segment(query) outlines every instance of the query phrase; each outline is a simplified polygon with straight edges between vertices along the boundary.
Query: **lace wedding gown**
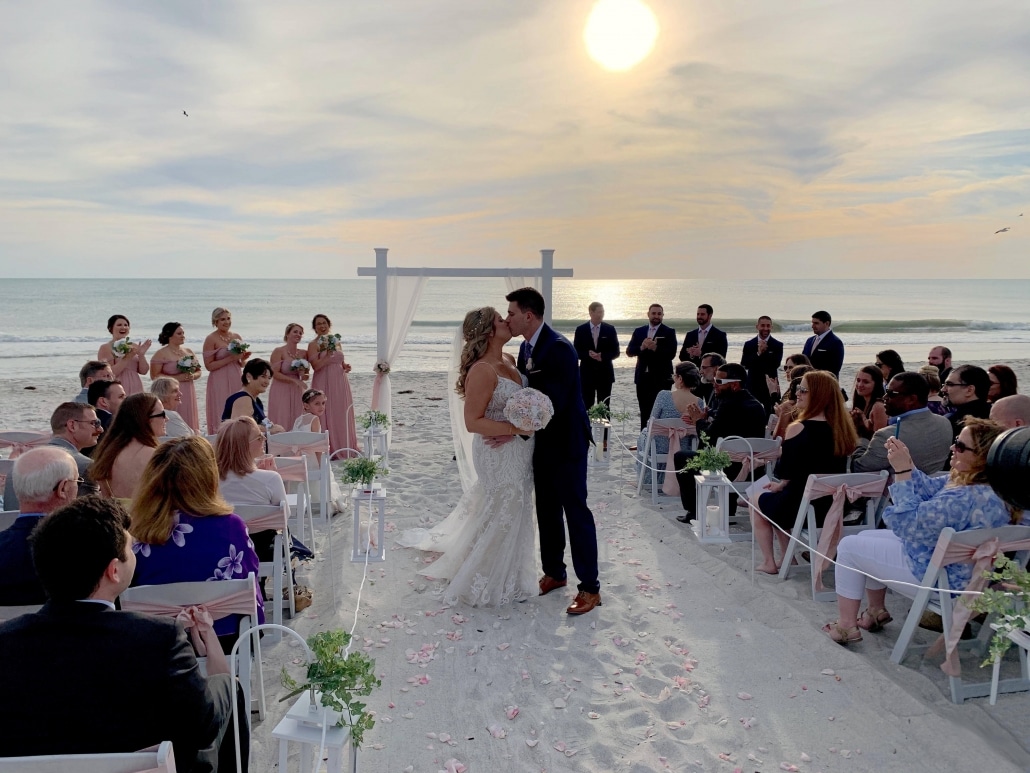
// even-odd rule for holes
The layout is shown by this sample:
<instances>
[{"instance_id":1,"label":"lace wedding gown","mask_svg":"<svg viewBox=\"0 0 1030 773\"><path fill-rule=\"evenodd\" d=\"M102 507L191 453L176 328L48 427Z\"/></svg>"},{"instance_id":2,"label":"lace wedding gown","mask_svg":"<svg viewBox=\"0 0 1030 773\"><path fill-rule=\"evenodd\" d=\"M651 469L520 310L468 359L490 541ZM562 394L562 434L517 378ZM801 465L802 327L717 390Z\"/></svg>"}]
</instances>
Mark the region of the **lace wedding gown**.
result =
<instances>
[{"instance_id":1,"label":"lace wedding gown","mask_svg":"<svg viewBox=\"0 0 1030 773\"><path fill-rule=\"evenodd\" d=\"M472 454L477 480L446 519L432 529L414 529L403 532L397 540L399 545L442 554L419 574L444 582L437 592L448 606L461 602L474 606L500 606L527 599L538 592L535 567L537 529L533 515L532 455L535 439L516 438L498 448L487 448L481 435L474 435ZM503 409L509 398L523 387L510 380L501 377L485 412L486 418L504 421Z\"/></svg>"}]
</instances>

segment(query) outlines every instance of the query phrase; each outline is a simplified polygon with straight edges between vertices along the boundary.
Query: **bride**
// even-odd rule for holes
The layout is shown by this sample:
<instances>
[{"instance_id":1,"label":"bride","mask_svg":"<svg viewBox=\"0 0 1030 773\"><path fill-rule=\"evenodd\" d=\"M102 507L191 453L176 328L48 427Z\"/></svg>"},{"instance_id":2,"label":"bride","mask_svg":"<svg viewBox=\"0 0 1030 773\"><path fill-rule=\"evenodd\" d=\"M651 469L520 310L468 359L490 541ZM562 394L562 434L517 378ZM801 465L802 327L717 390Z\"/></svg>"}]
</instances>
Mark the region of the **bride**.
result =
<instances>
[{"instance_id":1,"label":"bride","mask_svg":"<svg viewBox=\"0 0 1030 773\"><path fill-rule=\"evenodd\" d=\"M501 351L512 336L500 314L490 306L468 312L462 326L462 347L455 391L464 398L464 425L473 435L471 455L477 479L459 501L454 511L432 530L414 529L401 533L397 544L442 554L419 574L446 582L439 592L447 605L463 602L475 606L500 606L524 600L537 593L535 562L535 524L532 514L532 461L534 438L520 438L495 446L488 445L487 437L519 435L520 431L503 418L503 408L511 396L524 387L513 358Z\"/></svg>"}]
</instances>

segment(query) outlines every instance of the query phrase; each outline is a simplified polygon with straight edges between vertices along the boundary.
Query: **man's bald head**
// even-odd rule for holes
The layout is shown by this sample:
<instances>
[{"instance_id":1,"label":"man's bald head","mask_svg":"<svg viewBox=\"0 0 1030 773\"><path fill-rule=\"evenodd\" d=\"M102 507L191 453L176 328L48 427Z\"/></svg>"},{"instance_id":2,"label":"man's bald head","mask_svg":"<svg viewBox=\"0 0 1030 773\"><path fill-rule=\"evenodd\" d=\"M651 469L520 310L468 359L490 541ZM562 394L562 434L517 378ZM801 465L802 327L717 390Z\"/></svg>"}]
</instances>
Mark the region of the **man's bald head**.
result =
<instances>
[{"instance_id":1,"label":"man's bald head","mask_svg":"<svg viewBox=\"0 0 1030 773\"><path fill-rule=\"evenodd\" d=\"M999 399L993 404L990 414L991 419L1010 429L1021 426L1030 426L1030 395L1018 394Z\"/></svg>"},{"instance_id":2,"label":"man's bald head","mask_svg":"<svg viewBox=\"0 0 1030 773\"><path fill-rule=\"evenodd\" d=\"M78 492L78 468L72 457L64 450L55 446L44 446L30 450L18 457L12 471L12 482L21 513L49 513L73 500Z\"/></svg>"}]
</instances>

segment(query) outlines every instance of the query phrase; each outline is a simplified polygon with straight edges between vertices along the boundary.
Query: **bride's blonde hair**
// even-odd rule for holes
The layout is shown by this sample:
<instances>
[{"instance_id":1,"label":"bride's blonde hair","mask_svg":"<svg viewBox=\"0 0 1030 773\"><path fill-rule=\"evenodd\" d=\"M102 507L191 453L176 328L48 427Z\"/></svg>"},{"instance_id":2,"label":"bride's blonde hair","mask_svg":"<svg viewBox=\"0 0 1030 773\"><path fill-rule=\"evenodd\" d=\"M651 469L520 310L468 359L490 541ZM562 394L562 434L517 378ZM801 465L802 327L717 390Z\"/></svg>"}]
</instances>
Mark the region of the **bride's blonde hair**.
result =
<instances>
[{"instance_id":1,"label":"bride's blonde hair","mask_svg":"<svg viewBox=\"0 0 1030 773\"><path fill-rule=\"evenodd\" d=\"M487 306L467 312L462 325L462 334L464 342L459 361L457 381L455 387L455 391L464 398L465 392L465 382L469 371L474 364L482 358L488 347L488 342L493 332L493 326L497 311L492 307Z\"/></svg>"}]
</instances>

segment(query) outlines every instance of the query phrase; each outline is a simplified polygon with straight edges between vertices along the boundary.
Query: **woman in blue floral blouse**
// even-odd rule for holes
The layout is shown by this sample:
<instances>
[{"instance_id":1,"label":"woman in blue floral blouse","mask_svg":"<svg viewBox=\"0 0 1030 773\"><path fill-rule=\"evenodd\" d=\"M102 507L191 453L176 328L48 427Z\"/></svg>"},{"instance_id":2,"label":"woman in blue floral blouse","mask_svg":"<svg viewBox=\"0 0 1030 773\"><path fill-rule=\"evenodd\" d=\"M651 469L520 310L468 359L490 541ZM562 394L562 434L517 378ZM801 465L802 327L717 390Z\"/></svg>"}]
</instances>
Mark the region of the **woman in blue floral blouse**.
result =
<instances>
[{"instance_id":1,"label":"woman in blue floral blouse","mask_svg":"<svg viewBox=\"0 0 1030 773\"><path fill-rule=\"evenodd\" d=\"M1023 514L1009 508L993 491L986 479L986 457L992 443L1004 428L995 422L969 417L952 447L951 472L947 478L930 478L914 467L905 443L892 437L887 442L887 455L896 477L890 489L893 504L884 511L884 519L891 530L869 530L844 537L838 546L835 576L839 619L822 627L825 634L842 645L862 640L862 630L873 632L880 630L893 619L884 606L887 584L906 596L914 596L915 588L893 584L902 582L917 585L922 581L941 531L948 526L958 531L996 527L1019 522ZM971 578L971 564L952 564L946 568L951 589L964 589ZM868 607L859 614L863 594L868 596ZM885 580L888 584L874 580L867 574Z\"/></svg>"},{"instance_id":2,"label":"woman in blue floral blouse","mask_svg":"<svg viewBox=\"0 0 1030 773\"><path fill-rule=\"evenodd\" d=\"M214 581L246 578L251 571L258 576L259 561L243 520L232 512L232 507L219 495L219 477L214 451L204 437L190 436L167 441L156 449L146 468L131 507L133 547L137 562L133 585L152 585L191 581ZM237 635L237 621L231 616L215 622L214 630L230 648ZM259 591L257 597L259 623L264 621L263 600Z\"/></svg>"}]
</instances>

